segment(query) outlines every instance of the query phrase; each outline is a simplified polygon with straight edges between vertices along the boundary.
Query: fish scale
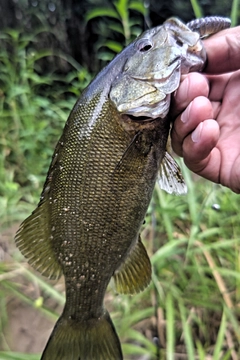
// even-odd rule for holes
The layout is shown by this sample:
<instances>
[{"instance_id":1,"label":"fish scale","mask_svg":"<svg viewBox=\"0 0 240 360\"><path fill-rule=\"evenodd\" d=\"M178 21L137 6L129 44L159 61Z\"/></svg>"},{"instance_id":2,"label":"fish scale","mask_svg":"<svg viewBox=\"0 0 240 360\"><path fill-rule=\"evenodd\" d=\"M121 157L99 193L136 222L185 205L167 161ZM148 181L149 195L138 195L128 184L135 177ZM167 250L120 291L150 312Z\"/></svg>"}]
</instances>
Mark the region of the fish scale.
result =
<instances>
[{"instance_id":1,"label":"fish scale","mask_svg":"<svg viewBox=\"0 0 240 360\"><path fill-rule=\"evenodd\" d=\"M110 268L108 268L107 248L115 246L115 238L119 231L118 213L125 215L120 203L117 199L119 196L118 191L122 196L123 190L122 181L115 180L118 190L113 186L111 175L115 172L113 164L119 162L120 156L113 162L113 155L107 151L109 143L117 145L117 149L113 149L113 154L122 154L123 150L129 145L130 138L129 135L121 130L123 136L118 135L116 140L116 128L112 129L108 126L113 114L109 111L105 111L110 115L94 127L97 139L91 133L91 141L87 143L87 151L89 155L89 160L81 174L83 180L83 184L80 178L78 184L81 191L81 206L79 209L79 213L84 220L82 228L75 221L70 223L70 228L73 233L74 228L78 237L81 237L81 233L85 233L81 242L81 262L84 262L83 257L86 252L87 259L91 253L94 261L98 261L98 256L94 256L93 251L98 249L98 244L94 239L101 238L105 234L106 245L103 247L100 242L99 254L105 259L102 265L104 269L108 274L108 282L116 266L112 264L112 255L117 259L122 253L122 247L113 250L109 258ZM55 209L52 204L52 215L56 223L60 222L62 217L64 223L66 216L72 219L71 208L66 212L60 210L66 208L68 203L75 208L71 194L79 193L73 178L69 183L74 184L74 193L71 188L66 194L71 196L62 196L66 191L62 189L61 181L54 186L54 182L52 185L55 189L54 193L58 199ZM69 120L68 125L74 136L68 136L69 140L69 147L74 148L75 143L78 147L76 163L81 163L81 154L84 153L84 143L79 150L79 144L75 142L74 132ZM61 261L64 266L68 263L69 253L74 253L70 245L62 247L61 252ZM125 213L130 208L127 199L121 202L125 209ZM62 158L61 163L65 162L69 164L68 158L73 151L74 152L72 148L68 153L67 159ZM87 290L88 286L86 279L90 277L92 272L85 274L85 284ZM75 304L71 301L71 308L77 308L78 299ZM69 166L68 164L61 172L65 171L69 174ZM68 234L62 235L62 230L60 230L61 238L67 239ZM66 275L66 270L64 270L65 275L71 276L71 266ZM81 297L86 297L82 287L81 292ZM74 256L75 263L78 263L78 256ZM77 235L71 234L70 238L74 239ZM125 187L125 193L129 185L129 181ZM93 284L91 284L92 291L95 291ZM98 177L98 172L102 174L101 178ZM54 238L58 238L59 234L56 233ZM105 288L102 292L102 298L105 292ZM60 179L56 173L56 180ZM135 230L132 235L135 239ZM122 218L126 220L127 214ZM126 145L124 145L123 139L125 139ZM93 308L97 305L93 302ZM133 181L137 180L134 175ZM94 270L97 265L93 264ZM58 185L60 193L58 196ZM81 122L77 122L81 127ZM133 210L133 214L138 213ZM124 238L124 233L120 235ZM59 151L58 156L62 155ZM126 248L129 248L128 242ZM68 285L66 291L68 294ZM76 116L73 117L75 122ZM97 271L101 272L101 268Z\"/></svg>"},{"instance_id":2,"label":"fish scale","mask_svg":"<svg viewBox=\"0 0 240 360\"><path fill-rule=\"evenodd\" d=\"M42 355L41 360L123 360L121 345L110 317L103 303L106 289L113 276L117 293L132 294L138 293L148 286L151 280L151 264L140 237L140 231L152 194L157 178L162 189L172 193L181 194L186 192L186 187L178 167L166 150L171 120L168 116L171 94L178 88L181 74L191 71L202 71L206 61L206 53L200 37L220 30L230 25L230 21L215 17L190 23L189 27L176 18L169 19L162 25L145 32L118 55L98 75L84 91L71 112L54 153L38 206L28 218L22 223L16 235L16 243L20 250L34 268L50 278L58 278L63 274L65 279L66 301L63 312L55 326ZM198 32L194 32L195 26Z\"/></svg>"}]
</instances>

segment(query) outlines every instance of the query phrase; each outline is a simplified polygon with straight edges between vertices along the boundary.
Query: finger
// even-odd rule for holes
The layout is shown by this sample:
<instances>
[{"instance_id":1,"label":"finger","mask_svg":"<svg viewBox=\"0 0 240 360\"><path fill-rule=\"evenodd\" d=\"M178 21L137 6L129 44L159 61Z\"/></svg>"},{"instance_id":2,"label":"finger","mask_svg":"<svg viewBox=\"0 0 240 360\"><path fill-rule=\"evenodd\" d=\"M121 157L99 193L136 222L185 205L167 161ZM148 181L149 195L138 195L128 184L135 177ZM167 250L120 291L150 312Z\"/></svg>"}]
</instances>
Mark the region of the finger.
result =
<instances>
[{"instance_id":1,"label":"finger","mask_svg":"<svg viewBox=\"0 0 240 360\"><path fill-rule=\"evenodd\" d=\"M195 98L199 96L203 96L207 97L209 92L208 81L206 77L198 73L189 73L184 79L181 83L178 89L172 97L172 101L170 115L171 117L175 117L186 108L191 101Z\"/></svg>"},{"instance_id":2,"label":"finger","mask_svg":"<svg viewBox=\"0 0 240 360\"><path fill-rule=\"evenodd\" d=\"M240 58L240 54L239 50L240 46L240 26L224 30L212 36L204 41L204 45L206 49L207 53L208 61L206 69L207 73L217 74L236 70L239 68Z\"/></svg>"},{"instance_id":3,"label":"finger","mask_svg":"<svg viewBox=\"0 0 240 360\"><path fill-rule=\"evenodd\" d=\"M218 141L220 134L218 123L214 120L210 119L204 121L199 124L192 134L190 134L184 139L183 146L183 154L184 160L189 169L198 174L210 180L215 182L219 182L220 155L218 149L215 147Z\"/></svg>"},{"instance_id":4,"label":"finger","mask_svg":"<svg viewBox=\"0 0 240 360\"><path fill-rule=\"evenodd\" d=\"M198 125L198 124L207 119L213 119L213 110L211 102L205 97L201 96L194 99L180 116L178 116L173 125L171 134L172 140L172 145L173 149L178 155L183 156L183 150L182 145L184 140Z\"/></svg>"},{"instance_id":5,"label":"finger","mask_svg":"<svg viewBox=\"0 0 240 360\"><path fill-rule=\"evenodd\" d=\"M239 100L240 96L240 70L229 74L217 76L209 77L210 91L209 98L211 102L213 109L214 115L213 117L218 119L221 125L226 124L226 126L231 127L234 123L235 118L235 128L238 122L240 111L240 104Z\"/></svg>"},{"instance_id":6,"label":"finger","mask_svg":"<svg viewBox=\"0 0 240 360\"><path fill-rule=\"evenodd\" d=\"M239 100L240 96L240 70L231 74L224 91L224 95L222 103L221 118L225 120L228 123L231 119L235 118L236 120L236 124L239 124L240 104Z\"/></svg>"},{"instance_id":7,"label":"finger","mask_svg":"<svg viewBox=\"0 0 240 360\"><path fill-rule=\"evenodd\" d=\"M229 74L215 75L206 75L207 78L209 83L210 90L209 95L209 99L212 101L222 101L222 99L224 95L225 89L230 79L234 73L227 73Z\"/></svg>"}]
</instances>

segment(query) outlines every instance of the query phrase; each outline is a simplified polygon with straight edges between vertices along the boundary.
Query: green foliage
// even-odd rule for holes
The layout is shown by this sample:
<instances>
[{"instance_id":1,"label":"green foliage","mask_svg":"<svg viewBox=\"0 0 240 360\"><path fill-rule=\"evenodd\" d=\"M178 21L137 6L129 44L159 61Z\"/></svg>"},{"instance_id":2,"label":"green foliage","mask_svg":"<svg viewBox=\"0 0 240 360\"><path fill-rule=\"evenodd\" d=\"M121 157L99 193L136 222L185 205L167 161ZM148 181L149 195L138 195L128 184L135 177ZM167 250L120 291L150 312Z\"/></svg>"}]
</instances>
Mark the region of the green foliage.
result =
<instances>
[{"instance_id":1,"label":"green foliage","mask_svg":"<svg viewBox=\"0 0 240 360\"><path fill-rule=\"evenodd\" d=\"M147 9L144 6L143 1L118 0L111 3L113 7L98 7L91 10L86 14L86 20L87 22L93 19L101 17L107 17L111 19L106 23L101 21L99 25L101 29L101 35L102 39L98 42L97 48L105 47L111 51L103 51L98 54L98 57L103 60L111 60L114 54L120 52L124 46L128 45L132 40L142 32L142 19L146 14ZM123 43L119 41L114 40L114 33L120 34L124 40ZM134 11L138 15L130 18L130 11ZM114 21L110 20L114 18ZM112 31L109 33L109 29ZM112 37L113 35L113 39L108 37Z\"/></svg>"},{"instance_id":2,"label":"green foliage","mask_svg":"<svg viewBox=\"0 0 240 360\"><path fill-rule=\"evenodd\" d=\"M232 3L231 15L230 16L232 22L232 26L236 26L238 24L239 10L239 0L233 0Z\"/></svg>"},{"instance_id":3,"label":"green foliage","mask_svg":"<svg viewBox=\"0 0 240 360\"><path fill-rule=\"evenodd\" d=\"M3 360L39 360L40 356L40 355L29 354L25 354L13 352L0 352L0 359Z\"/></svg>"},{"instance_id":4,"label":"green foliage","mask_svg":"<svg viewBox=\"0 0 240 360\"><path fill-rule=\"evenodd\" d=\"M200 5L197 0L190 0L191 2L192 7L196 18L200 18L203 17L203 13Z\"/></svg>"},{"instance_id":5,"label":"green foliage","mask_svg":"<svg viewBox=\"0 0 240 360\"><path fill-rule=\"evenodd\" d=\"M240 357L239 338L240 330L239 326L240 276L239 253L240 245L240 230L238 224L238 210L239 196L226 189L197 178L193 180L190 173L182 164L189 191L185 197L175 197L164 193L157 186L142 233L143 240L151 257L153 269L152 284L144 292L134 296L117 296L109 289L106 298L106 305L110 312L123 345L124 359L139 359L143 356L147 356L151 359L175 359L177 353L183 353L190 360L211 358L215 360L232 359ZM64 302L63 284L57 290L57 284L48 282L38 274L19 262L14 254L15 260L11 266L2 266L0 273L0 287L2 291L2 307L7 296L13 296L32 307L39 313L55 322L58 316L54 307L50 307L48 299L62 307ZM38 297L25 296L23 283L33 283L38 289ZM155 337L156 343L152 342Z\"/></svg>"},{"instance_id":6,"label":"green foliage","mask_svg":"<svg viewBox=\"0 0 240 360\"><path fill-rule=\"evenodd\" d=\"M232 0L232 4L231 6L229 2L218 2L215 7L211 2L210 7L211 12L205 15L213 15L226 16L230 18L231 20L232 26L236 26L238 24L239 12L239 0ZM193 11L196 18L199 18L204 16L204 5L209 5L208 2L205 2L201 0L190 0Z\"/></svg>"},{"instance_id":7,"label":"green foliage","mask_svg":"<svg viewBox=\"0 0 240 360\"><path fill-rule=\"evenodd\" d=\"M0 210L1 226L6 225L10 216L12 220L18 220L21 212L26 210L26 204L36 202L36 198L32 199L34 194L39 193L47 171L51 157L53 148L75 100L70 94L78 95L90 80L90 75L72 59L62 54L55 54L49 50L35 51L32 44L36 41L38 32L28 35L16 30L11 29L1 33L0 38L0 146ZM55 55L59 56L72 65L73 70L65 78L58 76L54 72L44 75L39 72L39 62L46 57L51 57ZM17 211L15 206L20 203ZM21 186L23 190L19 191Z\"/></svg>"},{"instance_id":8,"label":"green foliage","mask_svg":"<svg viewBox=\"0 0 240 360\"><path fill-rule=\"evenodd\" d=\"M136 354L148 354L150 359L164 359L173 360L180 354L190 360L211 358L216 359L236 359L240 357L239 336L240 332L238 307L239 301L239 265L240 233L238 223L238 196L229 190L200 179L193 180L189 171L182 165L189 190L185 197L174 197L163 192L157 186L149 211L143 233L144 240L150 254L153 267L152 285L142 294L135 297L128 297L129 304L125 305L126 298L117 298L118 306L121 301L127 309L132 308L132 318L136 307L140 312L143 308L147 314L148 309L154 308L154 315L149 315L148 320L143 316L138 318L138 322L132 322L129 318L129 313L122 310L118 317L114 318L118 332L122 335L123 347L126 359L135 359ZM148 339L144 342L138 333L143 332ZM137 333L133 332L128 335L127 330L131 325ZM152 341L154 337L158 338L159 349ZM122 330L123 322L129 323ZM144 330L144 322L148 324ZM141 348L136 351L136 345ZM135 345L130 345L130 340ZM131 340L127 337L131 335Z\"/></svg>"},{"instance_id":9,"label":"green foliage","mask_svg":"<svg viewBox=\"0 0 240 360\"><path fill-rule=\"evenodd\" d=\"M154 253L151 259L154 269L153 281L159 307L164 311L166 319L166 347L168 359L174 359L176 351L180 346L179 341L180 337L185 345L188 359L206 358L211 355L213 359L238 358L240 354L239 341L239 313L237 305L239 301L239 263L240 235L237 217L238 196L231 191L195 178L194 182L190 176L190 172L183 168L184 176L187 181L189 191L185 198L174 198L162 192L157 188L152 206L151 219L147 226L151 229L151 222L156 224L154 238L152 238ZM228 333L236 349L231 348L229 341L226 337ZM210 334L215 332L216 343ZM216 326L213 330L213 321Z\"/></svg>"}]
</instances>

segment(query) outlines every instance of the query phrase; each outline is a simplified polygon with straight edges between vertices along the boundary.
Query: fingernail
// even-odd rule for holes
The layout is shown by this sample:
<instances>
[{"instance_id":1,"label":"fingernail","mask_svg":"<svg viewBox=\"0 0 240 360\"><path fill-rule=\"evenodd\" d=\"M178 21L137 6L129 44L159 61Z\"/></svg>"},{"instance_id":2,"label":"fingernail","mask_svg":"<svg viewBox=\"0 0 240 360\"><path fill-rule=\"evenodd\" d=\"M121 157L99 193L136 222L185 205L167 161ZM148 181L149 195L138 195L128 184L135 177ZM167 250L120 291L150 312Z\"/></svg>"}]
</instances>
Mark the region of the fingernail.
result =
<instances>
[{"instance_id":1,"label":"fingernail","mask_svg":"<svg viewBox=\"0 0 240 360\"><path fill-rule=\"evenodd\" d=\"M191 137L193 142L195 142L195 143L199 141L200 139L203 125L202 121L192 133Z\"/></svg>"},{"instance_id":2,"label":"fingernail","mask_svg":"<svg viewBox=\"0 0 240 360\"><path fill-rule=\"evenodd\" d=\"M192 102L191 102L181 115L181 120L184 124L185 123L188 121L189 117L190 109L191 111Z\"/></svg>"}]
</instances>

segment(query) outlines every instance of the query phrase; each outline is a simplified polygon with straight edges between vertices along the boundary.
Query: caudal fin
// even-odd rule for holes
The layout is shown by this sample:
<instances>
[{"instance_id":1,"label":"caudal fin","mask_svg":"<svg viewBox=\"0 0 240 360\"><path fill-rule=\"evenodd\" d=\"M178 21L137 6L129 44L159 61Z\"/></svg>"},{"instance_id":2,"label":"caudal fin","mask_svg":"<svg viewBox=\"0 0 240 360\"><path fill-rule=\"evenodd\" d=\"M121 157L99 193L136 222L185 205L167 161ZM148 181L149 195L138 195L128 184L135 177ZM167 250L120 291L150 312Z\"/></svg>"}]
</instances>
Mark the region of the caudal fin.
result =
<instances>
[{"instance_id":1,"label":"caudal fin","mask_svg":"<svg viewBox=\"0 0 240 360\"><path fill-rule=\"evenodd\" d=\"M71 319L65 319L64 317L60 317L50 337L42 355L41 360L123 360L120 342L116 333L114 326L108 313L106 311L103 316L99 318L86 321L81 323Z\"/></svg>"}]
</instances>

